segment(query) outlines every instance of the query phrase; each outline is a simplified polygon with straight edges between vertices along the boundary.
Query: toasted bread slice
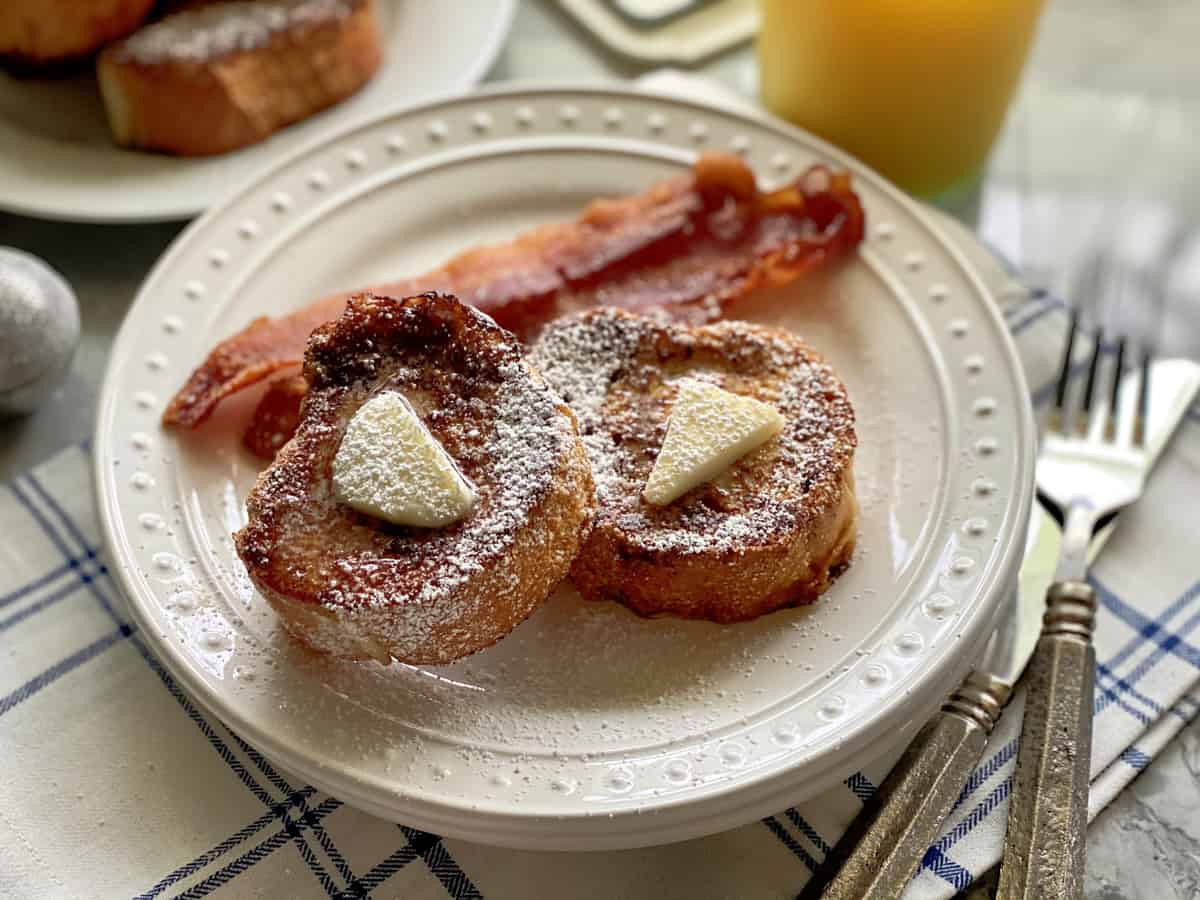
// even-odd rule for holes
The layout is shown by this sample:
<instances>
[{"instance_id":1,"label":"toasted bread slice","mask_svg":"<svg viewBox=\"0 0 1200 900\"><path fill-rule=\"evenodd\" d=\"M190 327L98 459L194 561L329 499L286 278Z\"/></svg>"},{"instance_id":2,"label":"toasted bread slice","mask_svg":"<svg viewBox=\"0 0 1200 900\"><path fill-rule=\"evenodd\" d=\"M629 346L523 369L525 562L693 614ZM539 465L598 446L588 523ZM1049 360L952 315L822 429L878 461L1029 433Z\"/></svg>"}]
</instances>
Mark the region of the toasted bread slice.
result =
<instances>
[{"instance_id":1,"label":"toasted bread slice","mask_svg":"<svg viewBox=\"0 0 1200 900\"><path fill-rule=\"evenodd\" d=\"M154 8L156 0L1 0L0 5L0 63L19 73L37 74L87 62L103 45L122 38L138 28Z\"/></svg>"},{"instance_id":2,"label":"toasted bread slice","mask_svg":"<svg viewBox=\"0 0 1200 900\"><path fill-rule=\"evenodd\" d=\"M373 0L233 0L178 11L105 49L98 62L99 81L114 139L121 145L187 156L219 154L260 141L278 130L342 100L359 90L377 70L382 56Z\"/></svg>"},{"instance_id":3,"label":"toasted bread slice","mask_svg":"<svg viewBox=\"0 0 1200 900\"><path fill-rule=\"evenodd\" d=\"M550 324L530 356L576 414L598 490L596 522L570 573L585 598L619 600L641 615L669 614L726 623L752 618L777 608L814 601L851 557L855 540L856 507L852 463L856 441L853 412L843 386L823 359L796 336L734 320L697 328L663 323L613 309L600 309ZM682 379L694 378L769 403L784 415L784 429L717 476L664 507L649 505L641 495L666 433L668 419Z\"/></svg>"},{"instance_id":4,"label":"toasted bread slice","mask_svg":"<svg viewBox=\"0 0 1200 900\"><path fill-rule=\"evenodd\" d=\"M352 299L343 315L314 332L305 355L304 373L310 385L298 430L259 479L247 500L248 524L235 535L237 550L255 584L279 613L289 632L315 649L343 657L425 664L443 664L492 645L528 616L566 575L593 515L595 489L572 413L524 358L518 341L487 317L444 295L429 294L402 300L366 295ZM475 489L476 503L464 519L444 528L423 529L392 525L354 511L333 496L331 466L349 420L366 400L380 391L400 391Z\"/></svg>"}]
</instances>

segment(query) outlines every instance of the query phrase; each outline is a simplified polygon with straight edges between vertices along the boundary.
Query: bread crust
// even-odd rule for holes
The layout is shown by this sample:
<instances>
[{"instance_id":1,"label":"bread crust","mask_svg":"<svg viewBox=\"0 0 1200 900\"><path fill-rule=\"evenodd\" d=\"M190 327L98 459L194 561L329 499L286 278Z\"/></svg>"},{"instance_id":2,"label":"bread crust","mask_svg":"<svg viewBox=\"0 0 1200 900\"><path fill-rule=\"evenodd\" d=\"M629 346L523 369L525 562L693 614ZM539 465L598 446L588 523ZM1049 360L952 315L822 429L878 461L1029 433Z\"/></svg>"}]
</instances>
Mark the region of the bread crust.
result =
<instances>
[{"instance_id":1,"label":"bread crust","mask_svg":"<svg viewBox=\"0 0 1200 900\"><path fill-rule=\"evenodd\" d=\"M298 431L261 475L247 501L248 524L235 535L236 548L257 588L278 612L287 631L311 647L344 658L424 664L444 664L494 644L527 617L566 576L595 512L592 476L571 412L523 357L518 341L487 317L444 295L428 294L401 301L369 295L354 298L339 319L314 333L305 356L305 375L310 383ZM356 512L333 497L330 466L349 418L371 395L386 390L401 391L474 486L479 500L464 520L440 530L396 527Z\"/></svg>"},{"instance_id":2,"label":"bread crust","mask_svg":"<svg viewBox=\"0 0 1200 900\"><path fill-rule=\"evenodd\" d=\"M122 38L138 28L154 8L156 0L3 0L0 4L0 64L21 74L45 74L83 65L105 44Z\"/></svg>"},{"instance_id":3,"label":"bread crust","mask_svg":"<svg viewBox=\"0 0 1200 900\"><path fill-rule=\"evenodd\" d=\"M295 13L284 28L257 30L239 43L216 40L185 42L188 35L213 26L215 16L246 3L222 3L178 12L126 39L106 48L98 58L97 73L114 140L125 146L186 156L216 155L259 142L279 130L339 102L358 91L377 72L381 59L380 40L374 0L295 0L281 5L288 10L310 10L310 14ZM179 49L172 49L169 37L178 33Z\"/></svg>"},{"instance_id":4,"label":"bread crust","mask_svg":"<svg viewBox=\"0 0 1200 900\"><path fill-rule=\"evenodd\" d=\"M699 328L654 321L617 310L602 309L550 324L530 357L576 413L597 484L597 520L570 571L574 583L586 599L617 600L644 617L665 614L728 623L752 618L776 609L815 601L853 556L857 512L852 464L856 441L853 412L843 385L819 354L794 335L733 320ZM662 508L649 505L640 494L659 450L680 381L697 378L774 405L785 417L782 433L732 465L723 475Z\"/></svg>"}]
</instances>

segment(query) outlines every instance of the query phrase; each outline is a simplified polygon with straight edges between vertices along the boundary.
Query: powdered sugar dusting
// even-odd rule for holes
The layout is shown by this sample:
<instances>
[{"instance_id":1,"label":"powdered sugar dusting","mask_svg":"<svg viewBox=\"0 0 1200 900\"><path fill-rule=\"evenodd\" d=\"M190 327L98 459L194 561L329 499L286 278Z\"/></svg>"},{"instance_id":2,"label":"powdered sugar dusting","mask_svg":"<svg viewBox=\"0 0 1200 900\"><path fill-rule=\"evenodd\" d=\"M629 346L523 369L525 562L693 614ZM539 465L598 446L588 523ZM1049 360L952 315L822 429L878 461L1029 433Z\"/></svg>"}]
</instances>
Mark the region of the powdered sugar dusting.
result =
<instances>
[{"instance_id":1,"label":"powdered sugar dusting","mask_svg":"<svg viewBox=\"0 0 1200 900\"><path fill-rule=\"evenodd\" d=\"M396 658L437 659L437 647L475 649L500 637L485 630L498 628L514 608L521 619L566 572L577 548L590 490L572 422L547 384L520 357L517 343L488 319L448 298L434 298L435 314L450 316L462 335L439 348L427 342L421 329L403 349L382 349L394 332L404 333L412 310L381 298L351 307L331 332L313 337L306 372L315 379L298 434L261 478L249 500L250 524L239 535L239 551L260 588L269 596L319 605L335 615L304 622L303 638L338 655L383 655L372 642L381 635ZM338 501L327 473L351 415L374 394L401 393L476 492L476 504L461 521L443 528L408 528L360 514ZM572 498L577 522L544 522L540 510L556 490ZM541 565L532 578L523 575L512 555L520 543L533 546ZM340 387L355 372L368 377ZM416 324L413 328L434 330L440 325ZM538 597L536 584L548 579Z\"/></svg>"},{"instance_id":2,"label":"powdered sugar dusting","mask_svg":"<svg viewBox=\"0 0 1200 900\"><path fill-rule=\"evenodd\" d=\"M729 393L713 385L691 379L682 381L669 418L666 436L643 491L644 498L656 506L667 505L692 488L717 476L733 462L774 436L783 426L782 416L772 407L753 398Z\"/></svg>"},{"instance_id":3,"label":"powdered sugar dusting","mask_svg":"<svg viewBox=\"0 0 1200 900\"><path fill-rule=\"evenodd\" d=\"M575 414L584 445L593 469L599 506L612 502L620 485L616 473L616 447L604 421L604 408L608 385L635 351L641 338L642 329L636 318L618 316L563 319L553 324L534 348L532 359Z\"/></svg>"},{"instance_id":4,"label":"powdered sugar dusting","mask_svg":"<svg viewBox=\"0 0 1200 900\"><path fill-rule=\"evenodd\" d=\"M469 624L483 599L477 591L459 598L474 606L466 610L460 601L451 609L443 602L486 568L491 562L509 551L519 531L529 525L529 515L547 489L570 435L569 421L555 409L551 392L537 388L524 362L502 366L502 380L491 403L495 423L482 447L482 457L491 463L490 473L475 482L479 495L477 506L458 528L432 532L423 536L421 554L398 567L394 559L382 558L364 568L363 557L343 557L321 598L322 604L334 610L370 606L395 620L389 630L401 648L420 646L437 627L446 625L452 617ZM413 585L410 593L397 593L397 584ZM395 579L397 567L405 570L402 579Z\"/></svg>"},{"instance_id":5,"label":"powdered sugar dusting","mask_svg":"<svg viewBox=\"0 0 1200 900\"><path fill-rule=\"evenodd\" d=\"M349 16L362 0L236 0L178 12L137 32L122 44L120 57L146 63L169 61L203 62L228 53L253 50L268 44L275 35L290 29L317 25Z\"/></svg>"},{"instance_id":6,"label":"powdered sugar dusting","mask_svg":"<svg viewBox=\"0 0 1200 900\"><path fill-rule=\"evenodd\" d=\"M399 393L388 392L375 395L362 406L350 421L332 464L333 486L339 499L358 510L399 525L442 527L459 520L469 511L475 500L474 491L442 448L423 425L407 401Z\"/></svg>"},{"instance_id":7,"label":"powdered sugar dusting","mask_svg":"<svg viewBox=\"0 0 1200 900\"><path fill-rule=\"evenodd\" d=\"M695 330L650 321L613 310L600 310L550 325L531 356L576 413L597 486L598 526L617 527L628 542L647 552L706 553L762 545L778 534L791 532L834 501L854 449L853 413L843 388L829 366L795 336L742 322L725 322ZM785 426L777 436L732 465L726 472L666 507L654 508L640 494L665 438L670 410L682 383L695 379L770 403L784 416Z\"/></svg>"}]
</instances>

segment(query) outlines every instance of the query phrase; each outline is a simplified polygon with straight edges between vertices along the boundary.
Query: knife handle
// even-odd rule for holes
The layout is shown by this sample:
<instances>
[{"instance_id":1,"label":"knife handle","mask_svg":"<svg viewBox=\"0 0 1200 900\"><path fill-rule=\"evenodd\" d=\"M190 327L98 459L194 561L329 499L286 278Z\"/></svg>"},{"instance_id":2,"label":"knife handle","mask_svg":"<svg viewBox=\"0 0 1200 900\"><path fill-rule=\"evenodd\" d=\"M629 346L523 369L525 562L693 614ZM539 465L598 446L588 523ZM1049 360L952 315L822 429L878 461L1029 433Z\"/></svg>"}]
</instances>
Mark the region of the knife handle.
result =
<instances>
[{"instance_id":1,"label":"knife handle","mask_svg":"<svg viewBox=\"0 0 1200 900\"><path fill-rule=\"evenodd\" d=\"M1009 686L985 674L973 671L930 722L921 730L879 788L802 891L797 900L877 900L900 897L916 871L978 761L1011 691Z\"/></svg>"},{"instance_id":2,"label":"knife handle","mask_svg":"<svg viewBox=\"0 0 1200 900\"><path fill-rule=\"evenodd\" d=\"M1091 641L1095 618L1095 592L1085 582L1056 582L1048 591L1042 632L1027 672L1025 710L998 889L997 900L1033 900L1038 897L1065 900L1082 899L1092 731L1095 656Z\"/></svg>"}]
</instances>

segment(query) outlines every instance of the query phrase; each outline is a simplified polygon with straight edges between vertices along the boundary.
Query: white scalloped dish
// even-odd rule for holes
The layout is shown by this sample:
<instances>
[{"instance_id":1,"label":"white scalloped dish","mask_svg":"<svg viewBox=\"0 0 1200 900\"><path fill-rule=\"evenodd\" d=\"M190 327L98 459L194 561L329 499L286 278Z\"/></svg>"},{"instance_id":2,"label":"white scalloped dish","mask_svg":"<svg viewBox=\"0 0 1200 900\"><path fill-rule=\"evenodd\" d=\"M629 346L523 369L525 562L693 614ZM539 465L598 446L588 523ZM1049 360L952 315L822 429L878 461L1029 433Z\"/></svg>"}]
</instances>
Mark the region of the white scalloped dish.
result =
<instances>
[{"instance_id":1,"label":"white scalloped dish","mask_svg":"<svg viewBox=\"0 0 1200 900\"><path fill-rule=\"evenodd\" d=\"M745 823L817 793L885 751L933 710L987 638L1015 576L1032 493L1033 430L1025 385L1006 329L972 268L912 203L868 170L800 131L682 101L609 90L492 91L392 115L329 139L283 162L184 232L145 283L116 342L103 393L95 446L97 481L105 530L136 620L168 668L201 703L281 765L357 807L429 830L483 842L542 849L615 849L680 840ZM732 626L668 619L642 620L616 604L586 604L567 586L499 645L453 665L435 668L345 663L311 656L290 642L248 581L230 541L258 466L219 426L180 436L157 426L165 402L214 343L248 321L331 292L430 268L460 248L506 238L534 224L571 218L593 197L633 193L680 168L701 148L739 151L769 185L819 160L851 168L867 212L870 233L856 260L834 274L758 296L744 308L748 316L797 330L833 362L857 410L859 445L854 468L861 507L858 547L852 566L817 604Z\"/></svg>"},{"instance_id":2,"label":"white scalloped dish","mask_svg":"<svg viewBox=\"0 0 1200 900\"><path fill-rule=\"evenodd\" d=\"M150 222L191 218L281 155L403 103L411 103L470 87L483 78L501 51L515 12L516 0L473 0L469 16L455 3L384 0L377 5L384 50L383 66L358 94L276 134L263 143L218 156L185 158L125 149L114 144L93 73L67 78L17 78L0 71L0 209L55 220L94 222Z\"/></svg>"}]
</instances>

